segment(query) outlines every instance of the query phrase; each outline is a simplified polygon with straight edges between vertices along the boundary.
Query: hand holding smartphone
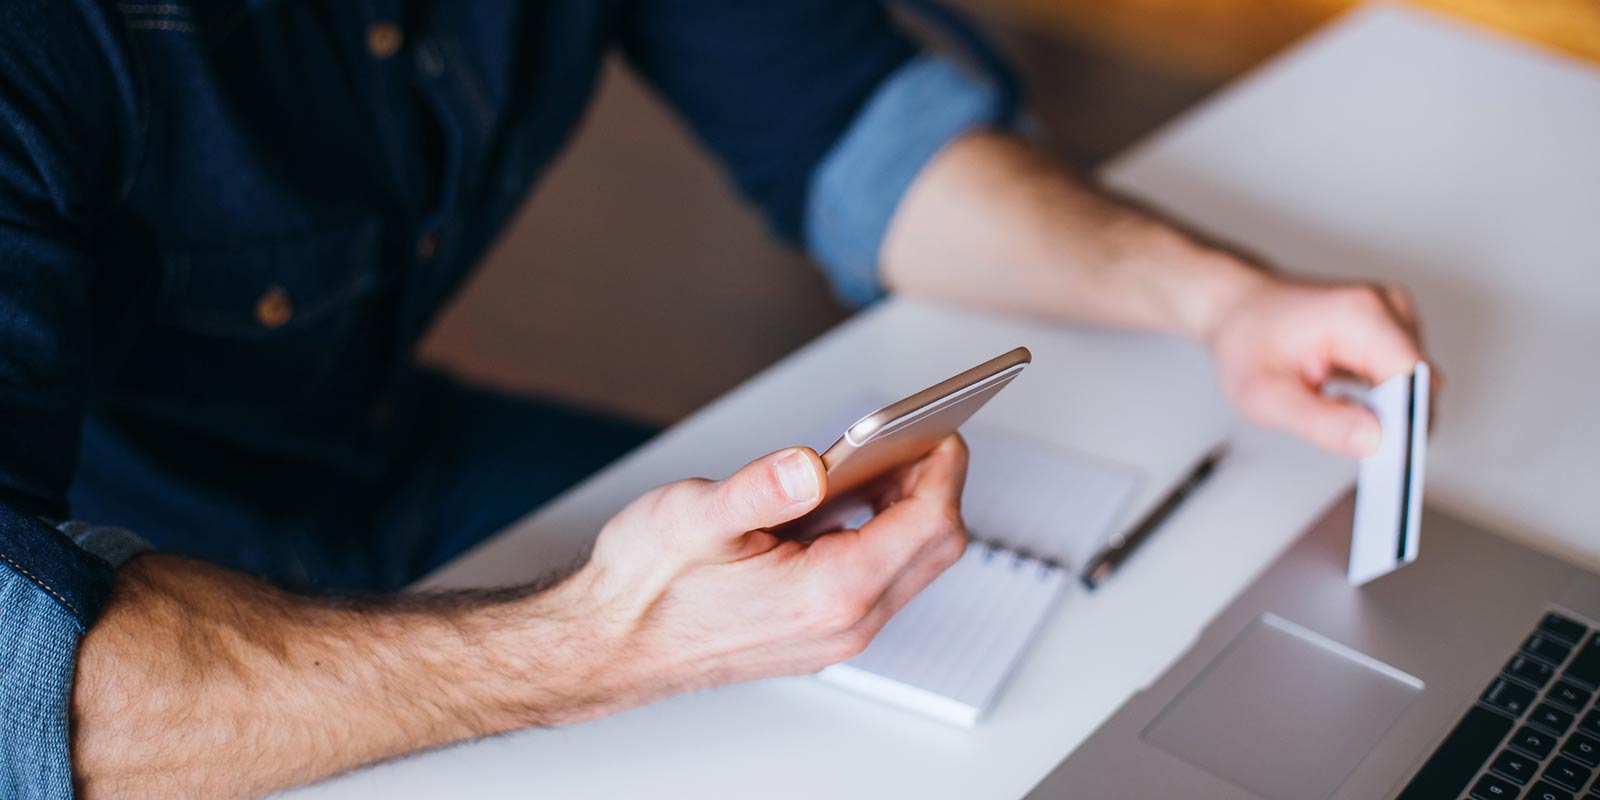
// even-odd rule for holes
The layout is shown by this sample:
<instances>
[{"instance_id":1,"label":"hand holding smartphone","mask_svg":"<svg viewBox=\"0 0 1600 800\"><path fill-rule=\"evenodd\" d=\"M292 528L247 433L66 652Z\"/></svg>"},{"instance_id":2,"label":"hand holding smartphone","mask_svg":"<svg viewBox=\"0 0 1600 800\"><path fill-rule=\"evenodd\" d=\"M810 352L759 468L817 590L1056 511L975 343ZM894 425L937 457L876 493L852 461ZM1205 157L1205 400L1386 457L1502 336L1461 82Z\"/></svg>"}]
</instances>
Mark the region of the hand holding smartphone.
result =
<instances>
[{"instance_id":1,"label":"hand holding smartphone","mask_svg":"<svg viewBox=\"0 0 1600 800\"><path fill-rule=\"evenodd\" d=\"M1031 354L1026 347L1019 347L867 415L850 426L837 441L820 456L828 475L828 495L824 503L811 513L773 531L788 538L806 538L844 527L845 521L871 508L871 499L866 491L879 479L926 456L1011 381L1031 362Z\"/></svg>"}]
</instances>

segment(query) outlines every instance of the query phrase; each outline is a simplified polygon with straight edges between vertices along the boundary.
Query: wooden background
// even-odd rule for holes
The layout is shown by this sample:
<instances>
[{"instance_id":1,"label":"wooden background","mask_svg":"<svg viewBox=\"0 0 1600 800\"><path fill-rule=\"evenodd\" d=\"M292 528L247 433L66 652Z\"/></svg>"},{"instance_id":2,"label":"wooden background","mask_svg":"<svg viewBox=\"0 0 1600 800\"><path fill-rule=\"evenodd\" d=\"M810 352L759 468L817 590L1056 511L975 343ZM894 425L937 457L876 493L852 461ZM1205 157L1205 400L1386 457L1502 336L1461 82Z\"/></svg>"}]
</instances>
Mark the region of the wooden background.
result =
<instances>
[{"instance_id":1,"label":"wooden background","mask_svg":"<svg viewBox=\"0 0 1600 800\"><path fill-rule=\"evenodd\" d=\"M1121 54L1193 76L1226 79L1249 67L1343 11L1359 4L1361 0L960 0L975 11L1007 18L1015 23L1115 50ZM1429 8L1530 39L1583 58L1600 61L1600 0L1412 0L1412 4Z\"/></svg>"}]
</instances>

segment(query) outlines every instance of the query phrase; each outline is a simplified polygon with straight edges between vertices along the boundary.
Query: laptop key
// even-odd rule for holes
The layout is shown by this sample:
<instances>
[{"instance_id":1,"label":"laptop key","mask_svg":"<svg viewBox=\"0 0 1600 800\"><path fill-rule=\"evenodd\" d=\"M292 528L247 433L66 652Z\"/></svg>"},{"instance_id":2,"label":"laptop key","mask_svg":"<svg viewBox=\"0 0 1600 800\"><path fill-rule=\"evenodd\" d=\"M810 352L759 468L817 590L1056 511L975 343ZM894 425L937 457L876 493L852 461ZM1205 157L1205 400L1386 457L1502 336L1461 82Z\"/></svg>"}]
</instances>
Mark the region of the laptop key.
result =
<instances>
[{"instance_id":1,"label":"laptop key","mask_svg":"<svg viewBox=\"0 0 1600 800\"><path fill-rule=\"evenodd\" d=\"M1564 677L1575 681L1591 689L1600 689L1600 645L1595 634L1591 634L1582 646L1565 672Z\"/></svg>"},{"instance_id":2,"label":"laptop key","mask_svg":"<svg viewBox=\"0 0 1600 800\"><path fill-rule=\"evenodd\" d=\"M1581 733L1574 733L1563 745L1561 749L1562 755L1590 767L1600 766L1600 741Z\"/></svg>"},{"instance_id":3,"label":"laptop key","mask_svg":"<svg viewBox=\"0 0 1600 800\"><path fill-rule=\"evenodd\" d=\"M1559 735L1564 734L1572 725L1574 718L1572 714L1548 703L1540 703L1529 716L1528 723L1539 726Z\"/></svg>"},{"instance_id":4,"label":"laptop key","mask_svg":"<svg viewBox=\"0 0 1600 800\"><path fill-rule=\"evenodd\" d=\"M1600 711L1589 711L1583 718L1578 727L1579 731L1587 734L1593 737L1600 738Z\"/></svg>"},{"instance_id":5,"label":"laptop key","mask_svg":"<svg viewBox=\"0 0 1600 800\"><path fill-rule=\"evenodd\" d=\"M1509 750L1503 750L1491 764L1490 769L1497 774L1520 785L1525 785L1532 781L1536 774L1539 766L1538 761L1516 752Z\"/></svg>"},{"instance_id":6,"label":"laptop key","mask_svg":"<svg viewBox=\"0 0 1600 800\"><path fill-rule=\"evenodd\" d=\"M1555 743L1555 737L1523 725L1513 736L1508 744L1514 748L1541 761L1551 753Z\"/></svg>"},{"instance_id":7,"label":"laptop key","mask_svg":"<svg viewBox=\"0 0 1600 800\"><path fill-rule=\"evenodd\" d=\"M1533 633L1523 644L1521 650L1527 654L1554 664L1559 664L1565 661L1572 650L1572 646L1542 633Z\"/></svg>"},{"instance_id":8,"label":"laptop key","mask_svg":"<svg viewBox=\"0 0 1600 800\"><path fill-rule=\"evenodd\" d=\"M1587 631L1587 627L1583 624L1552 612L1546 614L1539 624L1539 629L1544 632L1573 644L1577 644Z\"/></svg>"},{"instance_id":9,"label":"laptop key","mask_svg":"<svg viewBox=\"0 0 1600 800\"><path fill-rule=\"evenodd\" d=\"M1560 680L1552 687L1546 697L1547 701L1557 704L1573 712L1581 711L1588 703L1593 693L1567 680Z\"/></svg>"},{"instance_id":10,"label":"laptop key","mask_svg":"<svg viewBox=\"0 0 1600 800\"><path fill-rule=\"evenodd\" d=\"M1534 785L1524 797L1527 800L1573 800L1574 794L1544 781L1540 781Z\"/></svg>"},{"instance_id":11,"label":"laptop key","mask_svg":"<svg viewBox=\"0 0 1600 800\"><path fill-rule=\"evenodd\" d=\"M1431 800L1444 797L1458 797L1465 790L1482 765L1495 751L1500 742L1513 727L1513 723L1501 715L1475 704L1466 713L1429 758L1396 800Z\"/></svg>"},{"instance_id":12,"label":"laptop key","mask_svg":"<svg viewBox=\"0 0 1600 800\"><path fill-rule=\"evenodd\" d=\"M1554 668L1523 655L1515 656L1508 662L1503 671L1506 675L1524 682L1536 688L1543 688L1554 674Z\"/></svg>"},{"instance_id":13,"label":"laptop key","mask_svg":"<svg viewBox=\"0 0 1600 800\"><path fill-rule=\"evenodd\" d=\"M1592 770L1564 757L1556 756L1546 768L1542 776L1544 780L1556 783L1575 791L1581 791L1592 776Z\"/></svg>"},{"instance_id":14,"label":"laptop key","mask_svg":"<svg viewBox=\"0 0 1600 800\"><path fill-rule=\"evenodd\" d=\"M1492 775L1485 775L1474 786L1469 795L1476 800L1512 800L1518 796L1519 787L1509 782Z\"/></svg>"},{"instance_id":15,"label":"laptop key","mask_svg":"<svg viewBox=\"0 0 1600 800\"><path fill-rule=\"evenodd\" d=\"M1517 717L1521 716L1531 704L1535 696L1535 692L1500 677L1492 683L1482 696L1483 702Z\"/></svg>"}]
</instances>

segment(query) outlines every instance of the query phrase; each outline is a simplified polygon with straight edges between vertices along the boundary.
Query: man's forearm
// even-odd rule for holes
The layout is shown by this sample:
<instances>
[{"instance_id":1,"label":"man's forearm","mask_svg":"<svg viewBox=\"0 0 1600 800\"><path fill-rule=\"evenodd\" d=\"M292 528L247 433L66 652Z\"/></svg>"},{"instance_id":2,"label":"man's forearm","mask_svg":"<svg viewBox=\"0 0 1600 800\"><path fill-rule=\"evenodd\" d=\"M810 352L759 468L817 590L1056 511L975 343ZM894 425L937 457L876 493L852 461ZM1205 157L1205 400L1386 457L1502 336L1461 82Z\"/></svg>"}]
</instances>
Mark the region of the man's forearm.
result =
<instances>
[{"instance_id":1,"label":"man's forearm","mask_svg":"<svg viewBox=\"0 0 1600 800\"><path fill-rule=\"evenodd\" d=\"M1164 224L1095 193L1074 180L1060 165L1020 138L1008 134L973 133L952 143L924 169L903 199L882 245L882 278L891 290L1062 321L1167 331L1204 339L1229 308L1254 289L1262 275L1240 260L1200 244Z\"/></svg>"},{"instance_id":2,"label":"man's forearm","mask_svg":"<svg viewBox=\"0 0 1600 800\"><path fill-rule=\"evenodd\" d=\"M513 593L368 602L328 601L294 596L247 577L194 561L147 555L122 568L106 612L82 643L72 704L75 775L83 798L250 797L418 749L511 729L590 716L603 699L585 696L581 678L589 660L581 627L554 594Z\"/></svg>"},{"instance_id":3,"label":"man's forearm","mask_svg":"<svg viewBox=\"0 0 1600 800\"><path fill-rule=\"evenodd\" d=\"M724 480L688 479L661 486L634 500L601 528L588 563L552 587L491 594L399 598L356 604L295 597L226 570L183 559L145 555L120 569L107 609L82 642L73 699L75 776L86 798L233 798L257 795L407 752L513 728L584 721L685 691L741 681L812 672L859 654L888 618L962 555L968 540L958 514L967 450L952 436L914 466L888 478L899 501L859 529L811 543L778 540L769 530L814 510L827 492L822 459L809 448L786 448L754 460Z\"/></svg>"}]
</instances>

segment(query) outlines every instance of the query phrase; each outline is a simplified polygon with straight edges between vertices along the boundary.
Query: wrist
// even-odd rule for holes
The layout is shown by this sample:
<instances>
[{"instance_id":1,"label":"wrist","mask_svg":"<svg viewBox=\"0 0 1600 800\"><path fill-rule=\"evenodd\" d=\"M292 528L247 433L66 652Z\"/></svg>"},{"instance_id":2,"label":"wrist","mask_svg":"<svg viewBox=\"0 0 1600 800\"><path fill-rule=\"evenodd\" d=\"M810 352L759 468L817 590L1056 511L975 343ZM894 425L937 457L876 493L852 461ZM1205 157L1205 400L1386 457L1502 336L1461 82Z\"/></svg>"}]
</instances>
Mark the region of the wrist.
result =
<instances>
[{"instance_id":1,"label":"wrist","mask_svg":"<svg viewBox=\"0 0 1600 800\"><path fill-rule=\"evenodd\" d=\"M1272 275L1233 256L1217 251L1206 250L1191 256L1193 280L1182 289L1183 296L1178 302L1179 333L1213 348L1219 332L1256 296L1274 281Z\"/></svg>"},{"instance_id":2,"label":"wrist","mask_svg":"<svg viewBox=\"0 0 1600 800\"><path fill-rule=\"evenodd\" d=\"M622 600L606 593L606 580L592 563L551 587L518 600L509 617L515 620L502 652L506 654L508 673L516 676L519 693L515 700L521 727L571 724L611 714L655 699L650 687L656 684L647 659L628 657L632 615Z\"/></svg>"}]
</instances>

